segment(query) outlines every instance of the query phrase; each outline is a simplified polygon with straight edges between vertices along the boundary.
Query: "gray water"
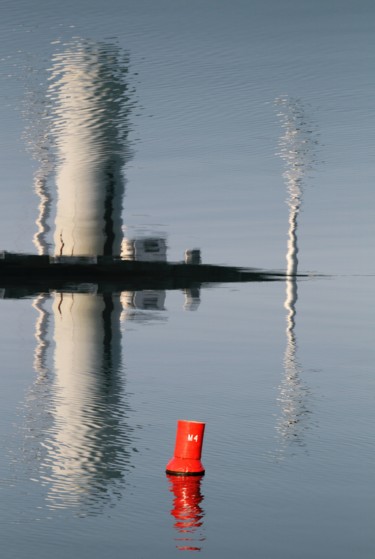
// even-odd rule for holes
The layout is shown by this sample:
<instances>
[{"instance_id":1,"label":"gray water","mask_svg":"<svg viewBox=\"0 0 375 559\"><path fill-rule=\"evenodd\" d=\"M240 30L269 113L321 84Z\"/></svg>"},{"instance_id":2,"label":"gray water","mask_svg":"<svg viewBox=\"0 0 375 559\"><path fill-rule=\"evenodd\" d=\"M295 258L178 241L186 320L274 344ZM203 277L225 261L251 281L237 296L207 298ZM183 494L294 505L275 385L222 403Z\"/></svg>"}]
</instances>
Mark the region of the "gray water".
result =
<instances>
[{"instance_id":1,"label":"gray water","mask_svg":"<svg viewBox=\"0 0 375 559\"><path fill-rule=\"evenodd\" d=\"M213 2L126 1L1 2L0 131L1 181L0 228L1 250L52 254L91 251L84 242L102 243L95 211L109 203L101 198L103 183L114 189L106 245L144 259L151 240L159 251L153 258L183 261L185 249L200 248L203 262L288 271L286 281L198 286L194 289L102 293L95 284L28 296L0 285L1 378L0 542L2 558L47 557L173 557L198 551L205 557L313 558L320 557L369 559L374 553L374 274L374 99L375 7L369 0ZM207 475L183 486L165 476L165 465L172 456L177 418L207 422L202 458ZM78 189L85 193L70 216L65 211Z\"/></svg>"}]
</instances>

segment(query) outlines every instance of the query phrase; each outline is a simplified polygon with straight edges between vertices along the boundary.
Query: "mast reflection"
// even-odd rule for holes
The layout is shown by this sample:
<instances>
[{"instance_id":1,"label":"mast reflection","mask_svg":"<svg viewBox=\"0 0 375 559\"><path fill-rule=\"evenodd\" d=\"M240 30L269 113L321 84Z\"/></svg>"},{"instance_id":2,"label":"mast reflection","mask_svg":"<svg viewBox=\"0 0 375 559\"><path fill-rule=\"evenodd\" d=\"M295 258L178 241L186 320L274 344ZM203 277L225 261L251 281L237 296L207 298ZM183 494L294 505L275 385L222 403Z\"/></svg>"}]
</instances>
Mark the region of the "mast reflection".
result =
<instances>
[{"instance_id":1,"label":"mast reflection","mask_svg":"<svg viewBox=\"0 0 375 559\"><path fill-rule=\"evenodd\" d=\"M50 296L42 294L35 298L32 305L38 313L38 316L35 327L35 337L37 344L34 353L34 369L38 374L40 378L44 377L48 372L48 351L50 344L48 336L50 321L50 314L45 307Z\"/></svg>"},{"instance_id":2,"label":"mast reflection","mask_svg":"<svg viewBox=\"0 0 375 559\"><path fill-rule=\"evenodd\" d=\"M307 427L306 420L310 412L308 404L310 389L302 382L301 375L303 369L297 355L298 346L295 329L296 325L296 307L298 299L298 288L296 275L298 271L298 218L302 204L304 185L304 180L308 171L312 169L315 157L316 138L311 123L307 122L304 107L300 100L286 97L275 100L280 109L279 114L284 132L279 142L280 150L280 155L285 162L286 168L283 174L288 192L287 202L289 209L289 221L287 251L286 259L287 263L286 294L284 305L287 312L286 319L286 348L283 361L284 369L284 377L281 385L279 398L282 412L282 416L278 425L278 429L285 443L294 443L300 446L304 445L303 433Z\"/></svg>"},{"instance_id":3,"label":"mast reflection","mask_svg":"<svg viewBox=\"0 0 375 559\"><path fill-rule=\"evenodd\" d=\"M30 66L27 70L28 83L25 89L25 99L23 105L23 114L25 121L25 128L23 134L27 149L31 155L38 163L38 168L34 175L34 191L39 200L36 222L37 229L33 237L33 242L39 255L47 255L50 248L48 237L50 230L49 219L51 214L53 198L48 183L54 168L50 129L49 104L44 80L35 66Z\"/></svg>"}]
</instances>

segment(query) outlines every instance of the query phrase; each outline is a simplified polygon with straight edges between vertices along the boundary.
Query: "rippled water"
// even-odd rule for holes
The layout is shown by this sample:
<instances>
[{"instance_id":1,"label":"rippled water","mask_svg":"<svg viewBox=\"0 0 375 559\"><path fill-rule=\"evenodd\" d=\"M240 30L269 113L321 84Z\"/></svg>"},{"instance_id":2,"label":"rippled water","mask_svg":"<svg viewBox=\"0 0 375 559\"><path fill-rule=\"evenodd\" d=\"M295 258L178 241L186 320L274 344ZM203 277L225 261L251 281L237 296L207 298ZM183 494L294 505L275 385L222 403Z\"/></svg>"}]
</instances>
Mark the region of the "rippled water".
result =
<instances>
[{"instance_id":1,"label":"rippled water","mask_svg":"<svg viewBox=\"0 0 375 559\"><path fill-rule=\"evenodd\" d=\"M0 74L1 250L67 256L121 254L124 259L155 261L200 261L287 271L284 281L192 286L181 290L158 289L115 291L110 286L92 283L71 286L65 291L33 292L0 283L1 389L0 531L3 557L114 557L127 553L137 557L169 557L197 551L208 557L331 557L368 559L375 551L373 487L374 362L374 206L373 181L374 141L373 4L367 0L216 2L83 1L58 3L39 0L31 5L23 1L2 2ZM207 475L197 479L165 477L165 466L173 452L176 420L184 418L206 421L203 461Z\"/></svg>"}]
</instances>

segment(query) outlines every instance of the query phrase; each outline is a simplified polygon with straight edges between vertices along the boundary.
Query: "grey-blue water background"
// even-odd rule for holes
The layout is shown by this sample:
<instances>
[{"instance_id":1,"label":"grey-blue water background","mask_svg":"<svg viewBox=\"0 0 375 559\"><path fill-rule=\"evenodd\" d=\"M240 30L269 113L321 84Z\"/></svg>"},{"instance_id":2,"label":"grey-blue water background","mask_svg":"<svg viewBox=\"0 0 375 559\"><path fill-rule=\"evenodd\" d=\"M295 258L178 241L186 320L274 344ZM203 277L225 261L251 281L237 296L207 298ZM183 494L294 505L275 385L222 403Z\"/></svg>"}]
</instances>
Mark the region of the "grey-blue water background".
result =
<instances>
[{"instance_id":1,"label":"grey-blue water background","mask_svg":"<svg viewBox=\"0 0 375 559\"><path fill-rule=\"evenodd\" d=\"M37 180L41 175L49 206L47 241L52 244L56 191L56 129L49 137L49 80L54 64L65 51L85 41L112 46L128 58L132 109L128 124L129 155L124 158L124 234L130 238L149 236L167 239L169 260L182 260L185 248L200 247L204 262L284 270L293 212L298 214L299 271L309 275L296 283L281 282L220 285L193 293L174 291L113 295L112 363L96 363L96 345L83 367L70 355L74 376L64 378L58 320L59 296L68 304L72 294L1 300L1 380L0 543L2 558L49 557L173 557L199 549L204 557L311 558L373 558L375 550L374 513L374 312L375 4L369 0L167 1L1 1L0 156L1 160L0 249L17 252L34 252L42 199ZM164 468L173 451L176 422L180 418L207 421L203 458L207 473L197 488L182 488L184 499L165 477ZM90 316L85 329L75 333L72 313L72 332L90 346ZM78 300L99 306L107 303L90 291Z\"/></svg>"}]
</instances>

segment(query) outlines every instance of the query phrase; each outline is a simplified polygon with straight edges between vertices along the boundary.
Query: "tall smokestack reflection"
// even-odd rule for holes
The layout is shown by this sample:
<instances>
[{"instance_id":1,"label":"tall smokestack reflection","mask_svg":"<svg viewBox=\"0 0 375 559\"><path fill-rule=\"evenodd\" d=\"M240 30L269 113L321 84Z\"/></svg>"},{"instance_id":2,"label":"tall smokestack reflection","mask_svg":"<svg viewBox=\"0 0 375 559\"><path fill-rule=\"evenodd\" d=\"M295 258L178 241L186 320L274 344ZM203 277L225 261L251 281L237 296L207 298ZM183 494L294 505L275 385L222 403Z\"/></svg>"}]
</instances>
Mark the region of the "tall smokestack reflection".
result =
<instances>
[{"instance_id":1,"label":"tall smokestack reflection","mask_svg":"<svg viewBox=\"0 0 375 559\"><path fill-rule=\"evenodd\" d=\"M45 437L43 459L41 465L43 483L48 486L47 504L51 508L74 508L81 514L97 514L105 504L121 494L125 473L130 467L130 457L131 431L126 424L127 403L124 399L121 360L121 342L120 321L121 305L119 295L98 295L94 292L82 293L55 293L52 308L54 323L54 362L55 368L50 393L53 404L50 408L52 423Z\"/></svg>"},{"instance_id":2,"label":"tall smokestack reflection","mask_svg":"<svg viewBox=\"0 0 375 559\"><path fill-rule=\"evenodd\" d=\"M296 274L298 273L298 219L303 199L304 181L307 173L312 169L316 154L317 139L311 124L307 122L304 107L300 100L286 97L275 100L279 108L279 115L284 131L279 142L281 156L285 163L285 170L283 174L287 189L287 204L289 208L289 222L286 260L287 264L286 295L284 306L287 312L286 321L286 337L287 343L284 358L284 377L280 390L280 402L282 410L282 417L278 425L278 429L284 440L303 445L303 432L306 428L305 419L309 413L308 406L309 389L304 385L301 379L302 367L297 358L297 340L295 331L296 321L296 306L298 298L298 290Z\"/></svg>"},{"instance_id":3,"label":"tall smokestack reflection","mask_svg":"<svg viewBox=\"0 0 375 559\"><path fill-rule=\"evenodd\" d=\"M128 57L113 44L76 40L53 58L49 90L52 106L52 130L58 163L56 172L57 200L54 241L56 255L120 255L122 238L122 208L124 192L123 167L130 157L128 142L129 118L131 107L129 87L126 79L129 65Z\"/></svg>"},{"instance_id":4,"label":"tall smokestack reflection","mask_svg":"<svg viewBox=\"0 0 375 559\"><path fill-rule=\"evenodd\" d=\"M170 513L174 518L174 526L176 533L175 541L177 549L183 551L201 551L202 547L202 543L205 539L203 529L203 525L204 511L201 505L204 498L201 492L201 484L202 480L201 476L179 476L167 475L168 481L170 485L169 489L173 496L173 507Z\"/></svg>"}]
</instances>

